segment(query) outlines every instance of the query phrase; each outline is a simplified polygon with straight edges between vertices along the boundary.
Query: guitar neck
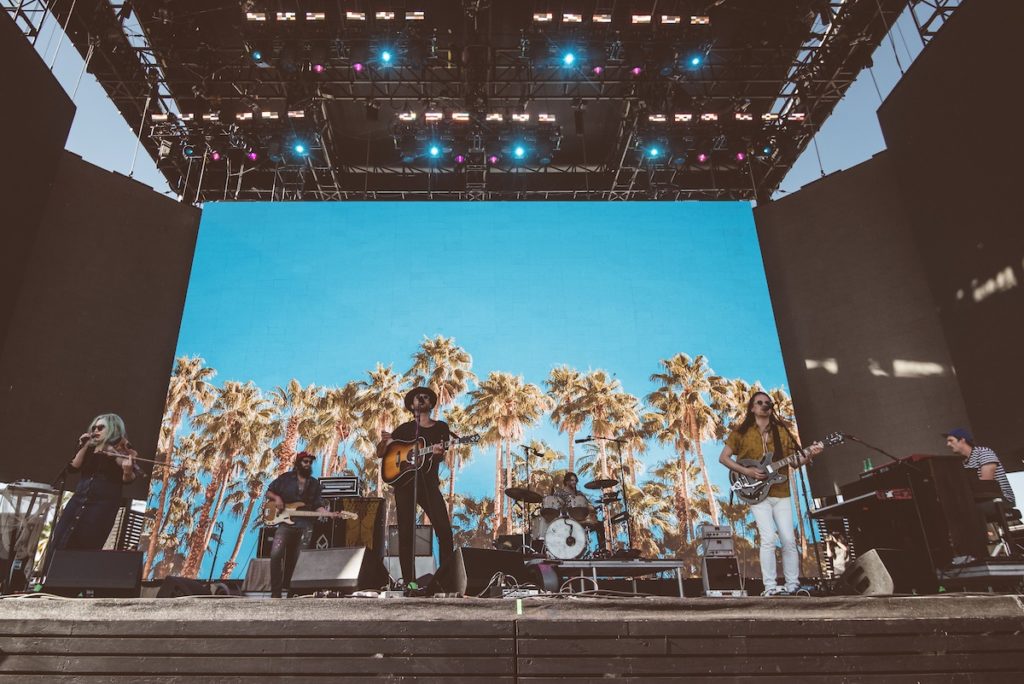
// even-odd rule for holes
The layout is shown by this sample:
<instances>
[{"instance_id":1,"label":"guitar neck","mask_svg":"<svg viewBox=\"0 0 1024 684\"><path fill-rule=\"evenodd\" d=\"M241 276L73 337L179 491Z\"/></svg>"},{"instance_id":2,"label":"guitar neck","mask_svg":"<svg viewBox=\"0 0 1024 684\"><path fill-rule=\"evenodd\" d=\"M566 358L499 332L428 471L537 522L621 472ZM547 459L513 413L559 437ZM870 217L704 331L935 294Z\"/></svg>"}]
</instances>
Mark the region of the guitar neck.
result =
<instances>
[{"instance_id":1,"label":"guitar neck","mask_svg":"<svg viewBox=\"0 0 1024 684\"><path fill-rule=\"evenodd\" d=\"M788 466L797 465L799 459L803 457L803 451L798 451L793 454L781 460L770 463L768 467L769 471L773 472L782 467Z\"/></svg>"}]
</instances>

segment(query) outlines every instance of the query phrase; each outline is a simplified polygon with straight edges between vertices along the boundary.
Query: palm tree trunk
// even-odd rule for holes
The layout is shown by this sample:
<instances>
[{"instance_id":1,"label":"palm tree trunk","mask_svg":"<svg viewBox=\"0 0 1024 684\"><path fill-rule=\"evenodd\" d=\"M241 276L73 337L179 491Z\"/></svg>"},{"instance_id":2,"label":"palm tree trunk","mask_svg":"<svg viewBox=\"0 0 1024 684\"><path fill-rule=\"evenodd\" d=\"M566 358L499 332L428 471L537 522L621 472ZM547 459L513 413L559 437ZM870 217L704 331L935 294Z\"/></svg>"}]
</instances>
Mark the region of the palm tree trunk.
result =
<instances>
[{"instance_id":1,"label":"palm tree trunk","mask_svg":"<svg viewBox=\"0 0 1024 684\"><path fill-rule=\"evenodd\" d=\"M158 535L157 531L161 528L164 516L164 511L167 504L167 496L170 478L170 466L174 443L174 437L181 419L181 409L176 409L172 415L168 442L161 451L161 461L164 465L160 477L161 489L159 503L155 509L150 534L147 545L146 558L142 576L146 579L151 572L156 551Z\"/></svg>"},{"instance_id":2,"label":"palm tree trunk","mask_svg":"<svg viewBox=\"0 0 1024 684\"><path fill-rule=\"evenodd\" d=\"M600 472L602 478L608 478L609 476L607 458L606 442L603 440L598 441L599 454Z\"/></svg>"},{"instance_id":3,"label":"palm tree trunk","mask_svg":"<svg viewBox=\"0 0 1024 684\"><path fill-rule=\"evenodd\" d=\"M574 439L578 431L570 429L568 432L568 470L575 473Z\"/></svg>"},{"instance_id":4,"label":"palm tree trunk","mask_svg":"<svg viewBox=\"0 0 1024 684\"><path fill-rule=\"evenodd\" d=\"M505 462L506 472L505 481L506 487L512 486L513 480L514 460L511 451L511 439L506 441L505 452ZM508 535L511 531L512 517L512 501L509 497L504 497L505 511L505 528L504 533Z\"/></svg>"},{"instance_id":5,"label":"palm tree trunk","mask_svg":"<svg viewBox=\"0 0 1024 684\"><path fill-rule=\"evenodd\" d=\"M229 579L235 568L238 554L244 538L248 529L251 516L255 506L256 496L251 496L243 517L237 538L231 555L229 559L223 567L221 578L224 580Z\"/></svg>"},{"instance_id":6,"label":"palm tree trunk","mask_svg":"<svg viewBox=\"0 0 1024 684\"><path fill-rule=\"evenodd\" d=\"M502 482L503 474L503 440L500 439L496 444L495 463L495 471L494 524L492 531L492 537L496 539L500 531L503 521L502 513L504 504Z\"/></svg>"},{"instance_id":7,"label":"palm tree trunk","mask_svg":"<svg viewBox=\"0 0 1024 684\"><path fill-rule=\"evenodd\" d=\"M228 466L233 458L226 456L212 473L210 482L206 488L204 501L196 528L188 537L187 550L187 558L182 569L183 576L196 578L206 550L206 541L209 537L209 532L212 528L211 519L211 511L214 501L227 474Z\"/></svg>"},{"instance_id":8,"label":"palm tree trunk","mask_svg":"<svg viewBox=\"0 0 1024 684\"><path fill-rule=\"evenodd\" d=\"M222 510L223 499L227 486L227 478L225 478L218 491L216 502L211 511L211 518L204 542L204 546L208 548L212 536L212 532Z\"/></svg>"},{"instance_id":9,"label":"palm tree trunk","mask_svg":"<svg viewBox=\"0 0 1024 684\"><path fill-rule=\"evenodd\" d=\"M295 455L295 450L298 440L298 426L299 418L296 414L289 417L286 425L285 436L277 450L279 459L277 475L281 475L290 469Z\"/></svg>"},{"instance_id":10,"label":"palm tree trunk","mask_svg":"<svg viewBox=\"0 0 1024 684\"><path fill-rule=\"evenodd\" d=\"M680 446L678 450L680 462L679 473L676 484L675 501L676 512L680 527L680 530L683 534L685 540L690 540L693 536L690 528L688 490L688 478L687 471L686 452L684 447Z\"/></svg>"},{"instance_id":11,"label":"palm tree trunk","mask_svg":"<svg viewBox=\"0 0 1024 684\"><path fill-rule=\"evenodd\" d=\"M458 469L459 457L456 453L450 466L449 488L449 492L447 504L449 518L451 521L454 510L455 484L456 473Z\"/></svg>"},{"instance_id":12,"label":"palm tree trunk","mask_svg":"<svg viewBox=\"0 0 1024 684\"><path fill-rule=\"evenodd\" d=\"M691 412L687 419L687 423L689 428L691 445L694 445L700 472L701 472L705 491L707 497L712 524L719 525L719 518L717 502L714 497L709 474L703 455L700 440L701 436L695 418Z\"/></svg>"}]
</instances>

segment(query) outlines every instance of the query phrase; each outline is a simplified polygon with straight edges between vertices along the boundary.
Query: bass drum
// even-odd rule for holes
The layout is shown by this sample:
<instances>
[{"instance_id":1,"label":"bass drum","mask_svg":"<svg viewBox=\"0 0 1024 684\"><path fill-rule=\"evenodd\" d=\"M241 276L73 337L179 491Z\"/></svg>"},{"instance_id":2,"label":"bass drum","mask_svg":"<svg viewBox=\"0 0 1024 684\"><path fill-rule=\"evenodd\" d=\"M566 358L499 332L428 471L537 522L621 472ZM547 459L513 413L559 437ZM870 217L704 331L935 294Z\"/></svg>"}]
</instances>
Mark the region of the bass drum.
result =
<instances>
[{"instance_id":1,"label":"bass drum","mask_svg":"<svg viewBox=\"0 0 1024 684\"><path fill-rule=\"evenodd\" d=\"M550 524L547 528L545 536L545 553L549 558L561 560L574 560L584 557L588 550L588 537L587 532L580 523L568 518L559 518Z\"/></svg>"}]
</instances>

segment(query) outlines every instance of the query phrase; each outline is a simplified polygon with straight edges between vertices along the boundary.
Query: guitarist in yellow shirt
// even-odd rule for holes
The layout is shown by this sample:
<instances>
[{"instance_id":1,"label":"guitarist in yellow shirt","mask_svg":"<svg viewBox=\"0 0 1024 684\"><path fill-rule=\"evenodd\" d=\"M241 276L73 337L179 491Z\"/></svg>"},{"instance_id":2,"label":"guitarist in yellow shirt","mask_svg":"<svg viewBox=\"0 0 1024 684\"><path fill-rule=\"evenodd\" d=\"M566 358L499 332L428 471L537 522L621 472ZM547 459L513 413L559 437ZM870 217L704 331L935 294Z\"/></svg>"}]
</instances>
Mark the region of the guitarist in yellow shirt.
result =
<instances>
[{"instance_id":1,"label":"guitarist in yellow shirt","mask_svg":"<svg viewBox=\"0 0 1024 684\"><path fill-rule=\"evenodd\" d=\"M761 571L764 584L764 597L794 593L799 587L800 562L796 544L788 478L777 484L773 484L764 500L750 505L758 529ZM775 415L771 396L759 391L754 393L748 402L746 414L742 422L727 438L719 459L722 464L732 471L756 480L768 480L768 474L757 468L740 464L736 459L749 459L760 460L769 452L777 459L791 454L798 449L781 420ZM776 544L781 539L784 586L777 585ZM822 444L815 443L805 449L798 463L801 465L823 450ZM785 470L788 476L788 465Z\"/></svg>"},{"instance_id":2,"label":"guitarist in yellow shirt","mask_svg":"<svg viewBox=\"0 0 1024 684\"><path fill-rule=\"evenodd\" d=\"M432 447L428 462L393 483L399 538L399 557L403 580L407 589L414 592L420 589L416 582L414 559L414 548L416 505L421 507L432 525L437 538L441 565L453 554L453 535L447 508L441 491L438 469L445 456L444 445L452 436L449 426L443 421L436 421L431 418L432 411L437 402L437 395L431 388L418 387L409 391L404 398L405 407L414 414L414 419L400 425L393 432L381 431L381 440L377 447L377 458L383 458L394 441L409 442L422 439L426 447Z\"/></svg>"}]
</instances>

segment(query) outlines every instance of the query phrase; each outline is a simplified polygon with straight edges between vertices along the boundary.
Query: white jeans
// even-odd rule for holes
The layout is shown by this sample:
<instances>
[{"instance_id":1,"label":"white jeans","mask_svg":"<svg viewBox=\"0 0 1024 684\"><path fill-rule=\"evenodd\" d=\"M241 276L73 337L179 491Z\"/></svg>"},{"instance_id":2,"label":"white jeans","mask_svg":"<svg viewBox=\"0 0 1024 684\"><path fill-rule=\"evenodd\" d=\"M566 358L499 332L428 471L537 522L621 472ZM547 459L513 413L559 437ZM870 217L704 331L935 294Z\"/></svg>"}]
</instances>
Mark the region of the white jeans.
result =
<instances>
[{"instance_id":1,"label":"white jeans","mask_svg":"<svg viewBox=\"0 0 1024 684\"><path fill-rule=\"evenodd\" d=\"M756 522L759 535L761 571L765 589L777 586L776 543L781 538L783 571L786 589L792 591L799 587L799 556L796 545L791 501L789 497L782 498L769 496L764 501L750 506Z\"/></svg>"}]
</instances>

